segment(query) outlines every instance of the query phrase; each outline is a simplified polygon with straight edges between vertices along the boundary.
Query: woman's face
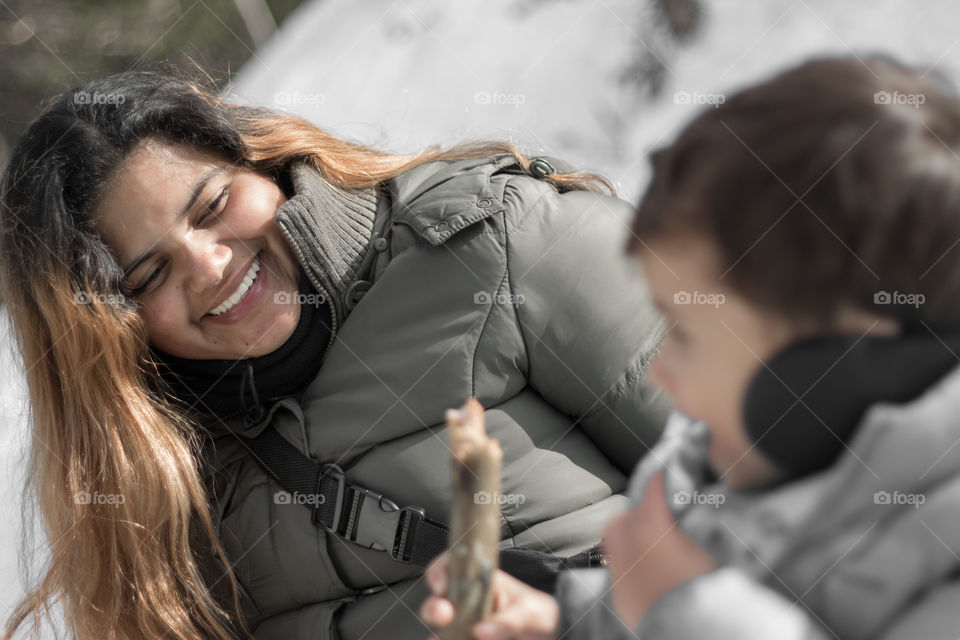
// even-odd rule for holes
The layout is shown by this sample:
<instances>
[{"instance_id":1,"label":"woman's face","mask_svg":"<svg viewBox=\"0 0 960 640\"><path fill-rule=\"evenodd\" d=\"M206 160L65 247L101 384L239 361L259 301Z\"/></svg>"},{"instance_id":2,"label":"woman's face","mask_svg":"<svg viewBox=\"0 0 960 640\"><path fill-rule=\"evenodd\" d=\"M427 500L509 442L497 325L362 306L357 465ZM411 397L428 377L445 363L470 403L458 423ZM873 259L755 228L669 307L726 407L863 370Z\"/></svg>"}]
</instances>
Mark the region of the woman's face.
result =
<instances>
[{"instance_id":1,"label":"woman's face","mask_svg":"<svg viewBox=\"0 0 960 640\"><path fill-rule=\"evenodd\" d=\"M300 268L273 218L286 196L274 182L251 171L239 169L218 157L185 145L170 145L150 139L132 151L115 173L94 213L95 225L125 271L124 287L140 304L152 346L176 356L195 359L239 359L264 355L281 346L292 333L299 319L300 306L296 303Z\"/></svg>"}]
</instances>

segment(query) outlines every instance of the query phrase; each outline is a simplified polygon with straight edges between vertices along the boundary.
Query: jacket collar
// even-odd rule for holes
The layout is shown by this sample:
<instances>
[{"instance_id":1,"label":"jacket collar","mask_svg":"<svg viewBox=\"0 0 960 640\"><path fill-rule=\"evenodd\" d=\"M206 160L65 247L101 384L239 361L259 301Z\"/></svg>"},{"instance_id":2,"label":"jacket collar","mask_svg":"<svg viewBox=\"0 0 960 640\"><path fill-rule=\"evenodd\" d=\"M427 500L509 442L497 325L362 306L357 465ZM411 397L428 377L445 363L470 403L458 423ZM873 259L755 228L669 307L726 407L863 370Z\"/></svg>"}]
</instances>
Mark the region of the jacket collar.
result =
<instances>
[{"instance_id":1,"label":"jacket collar","mask_svg":"<svg viewBox=\"0 0 960 640\"><path fill-rule=\"evenodd\" d=\"M382 199L374 187L356 190L341 189L325 179L318 169L306 163L292 165L289 174L293 194L278 210L275 216L276 222L299 262L319 292L331 299L334 314L332 327L335 333L348 313L345 297L349 286L363 275L370 262L374 225Z\"/></svg>"}]
</instances>

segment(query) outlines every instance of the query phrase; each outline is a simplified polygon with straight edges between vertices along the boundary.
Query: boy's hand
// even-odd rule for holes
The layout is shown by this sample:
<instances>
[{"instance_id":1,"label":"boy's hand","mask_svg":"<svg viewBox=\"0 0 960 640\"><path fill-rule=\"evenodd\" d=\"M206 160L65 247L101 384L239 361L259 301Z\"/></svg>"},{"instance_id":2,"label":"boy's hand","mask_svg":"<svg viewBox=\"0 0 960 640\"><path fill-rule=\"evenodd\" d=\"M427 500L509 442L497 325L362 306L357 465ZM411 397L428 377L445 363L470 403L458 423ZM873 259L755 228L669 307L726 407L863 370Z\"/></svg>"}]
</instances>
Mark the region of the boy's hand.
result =
<instances>
[{"instance_id":1,"label":"boy's hand","mask_svg":"<svg viewBox=\"0 0 960 640\"><path fill-rule=\"evenodd\" d=\"M680 529L666 502L663 471L651 479L638 506L612 520L605 529L603 545L611 575L612 596L616 612L630 629L635 629L650 607L671 590L697 576L711 571L716 567L713 559L690 536Z\"/></svg>"},{"instance_id":2,"label":"boy's hand","mask_svg":"<svg viewBox=\"0 0 960 640\"><path fill-rule=\"evenodd\" d=\"M491 580L493 603L492 614L488 619L473 626L473 636L479 640L501 640L509 638L524 640L551 640L555 638L559 624L559 608L557 602L549 595L530 587L502 571L497 569ZM444 553L433 561L426 571L425 579L433 595L427 598L420 607L420 615L424 622L435 627L445 626L453 620L454 610L450 601L442 597L447 592L448 566L448 554Z\"/></svg>"}]
</instances>

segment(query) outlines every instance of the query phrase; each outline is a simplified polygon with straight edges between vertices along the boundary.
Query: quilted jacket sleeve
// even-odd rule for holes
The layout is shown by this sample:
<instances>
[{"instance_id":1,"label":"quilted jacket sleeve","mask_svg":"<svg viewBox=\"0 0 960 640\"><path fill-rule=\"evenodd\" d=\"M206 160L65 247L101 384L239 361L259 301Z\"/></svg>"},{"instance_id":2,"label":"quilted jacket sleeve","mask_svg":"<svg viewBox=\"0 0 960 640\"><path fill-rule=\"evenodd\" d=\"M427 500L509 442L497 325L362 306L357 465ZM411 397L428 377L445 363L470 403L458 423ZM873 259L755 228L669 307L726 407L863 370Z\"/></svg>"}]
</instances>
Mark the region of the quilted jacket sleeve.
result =
<instances>
[{"instance_id":1,"label":"quilted jacket sleeve","mask_svg":"<svg viewBox=\"0 0 960 640\"><path fill-rule=\"evenodd\" d=\"M598 569L568 571L561 575L556 594L562 613L558 636L570 640L600 638L646 640L685 640L691 638L709 637L718 640L740 640L744 638L781 638L785 640L825 640L831 636L801 606L792 603L770 589L753 581L734 568L724 568L685 583L659 600L634 630L629 630L614 612L609 587L609 573Z\"/></svg>"},{"instance_id":2,"label":"quilted jacket sleeve","mask_svg":"<svg viewBox=\"0 0 960 640\"><path fill-rule=\"evenodd\" d=\"M749 638L777 637L786 640L825 640L831 636L802 605L791 602L771 589L751 579L736 568L726 567L704 575L682 585L659 600L643 619L635 632L636 637L666 640L707 636L721 640Z\"/></svg>"},{"instance_id":3,"label":"quilted jacket sleeve","mask_svg":"<svg viewBox=\"0 0 960 640\"><path fill-rule=\"evenodd\" d=\"M666 397L649 386L645 372L663 334L663 323L650 302L638 261L624 254L633 208L618 198L582 191L559 193L551 184L522 175L507 182L503 197L507 212L507 253L509 278L528 355L530 385L556 408L578 419L580 428L627 474L659 437L669 409Z\"/></svg>"}]
</instances>

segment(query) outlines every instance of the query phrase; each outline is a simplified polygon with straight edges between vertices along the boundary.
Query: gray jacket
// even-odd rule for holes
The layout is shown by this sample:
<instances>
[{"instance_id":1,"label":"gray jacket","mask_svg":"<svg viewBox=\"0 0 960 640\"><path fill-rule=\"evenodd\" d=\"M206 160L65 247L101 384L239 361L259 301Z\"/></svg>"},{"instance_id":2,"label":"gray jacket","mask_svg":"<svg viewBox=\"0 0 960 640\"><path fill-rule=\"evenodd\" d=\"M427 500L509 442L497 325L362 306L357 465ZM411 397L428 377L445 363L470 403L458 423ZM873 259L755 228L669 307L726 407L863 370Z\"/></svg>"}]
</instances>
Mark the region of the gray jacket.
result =
<instances>
[{"instance_id":1,"label":"gray jacket","mask_svg":"<svg viewBox=\"0 0 960 640\"><path fill-rule=\"evenodd\" d=\"M645 640L775 638L779 640L863 639L906 640L960 638L960 371L958 367L913 402L902 405L877 404L869 409L844 455L830 469L766 492L736 492L718 484L703 487L696 478L705 465L705 428L678 414L672 415L661 443L636 467L629 494L636 500L653 474L664 468L668 502L678 516L679 525L713 556L720 568L676 588L656 602L635 630L628 630L613 613L607 570L575 570L561 575L556 592L563 612L563 639L568 640L607 638L639 638Z\"/></svg>"},{"instance_id":2,"label":"gray jacket","mask_svg":"<svg viewBox=\"0 0 960 640\"><path fill-rule=\"evenodd\" d=\"M659 436L669 405L645 385L644 371L658 343L660 322L633 267L623 254L632 208L622 200L587 192L559 192L549 183L521 173L510 156L427 163L390 180L382 192L345 193L329 185L314 169L300 165L291 174L296 195L276 212L277 223L319 292L333 302L336 333L317 376L299 396L274 400L263 421L248 429L236 415L209 424L214 440L207 453L220 534L243 590L247 618L258 640L344 638L424 638L429 632L415 613L426 592L420 566L396 561L386 553L351 543L312 523L307 507L275 500L279 487L251 457L243 442L269 425L315 461L339 463L350 482L384 494L401 506L421 506L429 517L446 522L451 501L451 464L443 415L473 394L487 409L487 428L504 449L502 546L523 546L568 556L598 543L605 520L624 507L627 473Z\"/></svg>"}]
</instances>

